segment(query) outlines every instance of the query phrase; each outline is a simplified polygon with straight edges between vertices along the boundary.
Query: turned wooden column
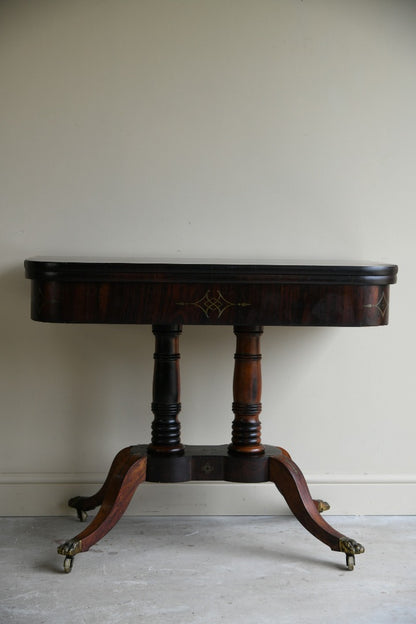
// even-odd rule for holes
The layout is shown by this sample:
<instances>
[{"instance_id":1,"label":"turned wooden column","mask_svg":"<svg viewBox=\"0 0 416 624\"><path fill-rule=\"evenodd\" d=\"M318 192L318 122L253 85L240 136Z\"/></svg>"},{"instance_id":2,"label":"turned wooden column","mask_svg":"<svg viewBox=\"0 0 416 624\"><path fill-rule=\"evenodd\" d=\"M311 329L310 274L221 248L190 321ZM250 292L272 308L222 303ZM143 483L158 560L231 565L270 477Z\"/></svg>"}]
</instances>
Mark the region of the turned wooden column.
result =
<instances>
[{"instance_id":1,"label":"turned wooden column","mask_svg":"<svg viewBox=\"0 0 416 624\"><path fill-rule=\"evenodd\" d=\"M235 417L232 426L232 441L228 451L233 454L264 454L264 448L261 442L261 424L259 420L259 415L261 411L261 364L260 341L263 330L262 326L251 326L243 327L237 326L233 328L236 336L236 347L233 386L233 400L232 409Z\"/></svg>"},{"instance_id":2,"label":"turned wooden column","mask_svg":"<svg viewBox=\"0 0 416 624\"><path fill-rule=\"evenodd\" d=\"M149 454L174 454L183 453L183 446L180 441L180 424L178 417L181 407L180 399L179 340L181 325L153 325L153 332L155 339L154 367L153 388L153 399L151 407L154 417L152 425L152 441L148 448Z\"/></svg>"}]
</instances>

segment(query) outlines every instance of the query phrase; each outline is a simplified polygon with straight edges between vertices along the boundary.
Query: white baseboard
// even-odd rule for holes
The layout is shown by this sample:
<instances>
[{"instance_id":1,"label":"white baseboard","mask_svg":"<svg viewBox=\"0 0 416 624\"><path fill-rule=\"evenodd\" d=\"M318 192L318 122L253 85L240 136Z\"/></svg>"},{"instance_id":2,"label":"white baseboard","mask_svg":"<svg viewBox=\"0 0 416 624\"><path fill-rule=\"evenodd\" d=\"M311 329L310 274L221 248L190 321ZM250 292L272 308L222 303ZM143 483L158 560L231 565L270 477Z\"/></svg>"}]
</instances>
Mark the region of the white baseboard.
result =
<instances>
[{"instance_id":1,"label":"white baseboard","mask_svg":"<svg viewBox=\"0 0 416 624\"><path fill-rule=\"evenodd\" d=\"M161 484L145 483L139 487L126 513L130 515L160 516L179 515L283 515L291 514L284 500L273 484L242 484L218 482L191 482L174 484ZM330 515L416 515L416 475L314 475L306 476L313 497L325 500L331 504ZM19 474L0 474L0 516L45 516L66 515L76 513L67 507L67 499L77 495L90 495L96 492L105 478L105 474L48 474Z\"/></svg>"}]
</instances>

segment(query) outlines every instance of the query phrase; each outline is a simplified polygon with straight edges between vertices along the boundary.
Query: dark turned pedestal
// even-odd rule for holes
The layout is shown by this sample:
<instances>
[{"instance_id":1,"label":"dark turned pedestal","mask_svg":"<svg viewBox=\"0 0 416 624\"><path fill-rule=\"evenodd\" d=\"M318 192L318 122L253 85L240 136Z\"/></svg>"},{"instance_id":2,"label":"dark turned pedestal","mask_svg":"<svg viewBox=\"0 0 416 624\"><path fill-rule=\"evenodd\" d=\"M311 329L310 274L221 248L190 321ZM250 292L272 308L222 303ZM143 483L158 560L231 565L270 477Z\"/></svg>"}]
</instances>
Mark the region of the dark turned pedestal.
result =
<instances>
[{"instance_id":1,"label":"dark turned pedestal","mask_svg":"<svg viewBox=\"0 0 416 624\"><path fill-rule=\"evenodd\" d=\"M45 258L34 258L25 261L26 275L32 281L31 316L36 321L63 323L89 323L148 324L152 326L155 339L154 372L152 410L154 416L150 444L126 447L117 454L102 488L93 496L72 498L69 503L83 520L87 511L100 506L97 515L83 531L60 546L57 551L65 556L64 570L70 572L76 554L87 550L107 533L122 516L139 484L145 481L171 483L193 480L220 480L251 483L273 481L296 517L308 531L332 549L346 554L348 568L353 570L356 554L364 552L364 547L332 528L319 514L330 506L322 501L312 499L303 475L286 450L279 447L263 445L261 439L261 356L260 341L264 326L376 326L388 324L389 285L396 282L397 269L396 265L340 265L171 263ZM179 420L180 404L179 336L185 324L233 326L236 337L232 411L234 415L230 444L221 446L184 446L181 441Z\"/></svg>"}]
</instances>

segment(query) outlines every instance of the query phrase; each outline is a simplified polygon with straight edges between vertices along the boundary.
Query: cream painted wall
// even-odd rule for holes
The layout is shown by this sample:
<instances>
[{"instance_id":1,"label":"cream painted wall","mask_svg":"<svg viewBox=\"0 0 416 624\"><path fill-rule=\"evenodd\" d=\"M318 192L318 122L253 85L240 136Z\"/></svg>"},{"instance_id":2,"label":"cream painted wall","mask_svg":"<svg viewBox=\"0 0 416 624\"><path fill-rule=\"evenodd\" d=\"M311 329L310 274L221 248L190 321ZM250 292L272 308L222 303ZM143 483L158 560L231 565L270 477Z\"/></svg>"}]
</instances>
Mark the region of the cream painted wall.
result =
<instances>
[{"instance_id":1,"label":"cream painted wall","mask_svg":"<svg viewBox=\"0 0 416 624\"><path fill-rule=\"evenodd\" d=\"M376 329L267 328L263 344L263 440L287 447L310 481L313 493L331 501L333 513L416 513L414 350L414 271L416 103L416 3L402 0L109 0L35 1L4 0L0 7L1 167L0 306L0 514L65 514L67 496L94 491L115 453L124 445L149 440L153 338L148 327L42 325L29 321L29 284L24 279L22 264L27 255L46 254L190 258L343 259L394 262L400 265L399 284L392 288L391 325ZM230 329L185 327L182 340L182 426L184 443L225 443L230 437L234 338ZM215 484L140 487L130 513L286 513L286 506L274 487Z\"/></svg>"}]
</instances>

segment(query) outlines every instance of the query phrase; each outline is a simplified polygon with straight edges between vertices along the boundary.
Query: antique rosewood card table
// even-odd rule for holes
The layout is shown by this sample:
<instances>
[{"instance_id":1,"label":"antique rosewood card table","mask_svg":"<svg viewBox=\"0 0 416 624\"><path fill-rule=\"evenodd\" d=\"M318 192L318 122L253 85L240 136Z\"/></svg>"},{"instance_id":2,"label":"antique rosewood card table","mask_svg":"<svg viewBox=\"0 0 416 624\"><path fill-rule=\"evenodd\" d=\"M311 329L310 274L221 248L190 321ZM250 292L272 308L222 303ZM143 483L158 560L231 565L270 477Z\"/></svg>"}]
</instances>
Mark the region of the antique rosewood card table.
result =
<instances>
[{"instance_id":1,"label":"antique rosewood card table","mask_svg":"<svg viewBox=\"0 0 416 624\"><path fill-rule=\"evenodd\" d=\"M345 553L348 570L354 568L356 554L364 552L363 546L331 527L320 514L329 507L325 502L312 499L302 472L283 448L263 444L261 440L259 415L261 411L261 361L260 340L264 326L333 326L346 327L386 325L388 321L389 285L396 281L397 267L393 265L338 265L177 263L45 258L33 258L25 261L26 275L32 281L31 318L37 321L58 323L151 324L155 341L151 440L149 444L134 445L120 451L115 457L103 486L93 496L72 498L68 504L77 510L80 520L85 520L87 511L101 507L87 528L57 548L64 557L64 571L70 572L75 554L86 551L106 534L122 516L139 484L145 481L171 483L199 480L220 480L251 483L270 481L275 483L294 515L310 533L333 550ZM181 442L179 416L180 408L179 339L182 325L232 325L236 336L232 407L233 417L230 445L218 446L186 446Z\"/></svg>"}]
</instances>

